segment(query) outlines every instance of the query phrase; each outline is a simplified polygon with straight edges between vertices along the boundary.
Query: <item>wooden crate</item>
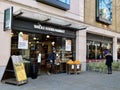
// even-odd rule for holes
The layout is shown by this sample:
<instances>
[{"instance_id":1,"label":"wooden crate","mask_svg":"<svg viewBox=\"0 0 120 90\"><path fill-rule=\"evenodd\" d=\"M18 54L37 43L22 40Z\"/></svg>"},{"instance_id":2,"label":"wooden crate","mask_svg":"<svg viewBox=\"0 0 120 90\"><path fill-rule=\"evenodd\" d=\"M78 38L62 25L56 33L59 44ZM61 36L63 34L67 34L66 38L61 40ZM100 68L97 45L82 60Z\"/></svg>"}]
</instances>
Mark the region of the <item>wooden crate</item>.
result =
<instances>
[{"instance_id":1,"label":"wooden crate","mask_svg":"<svg viewBox=\"0 0 120 90\"><path fill-rule=\"evenodd\" d=\"M75 64L67 64L66 66L66 70L67 74L75 74L76 72L76 68Z\"/></svg>"},{"instance_id":2,"label":"wooden crate","mask_svg":"<svg viewBox=\"0 0 120 90\"><path fill-rule=\"evenodd\" d=\"M75 64L75 73L78 74L81 72L81 64Z\"/></svg>"}]
</instances>

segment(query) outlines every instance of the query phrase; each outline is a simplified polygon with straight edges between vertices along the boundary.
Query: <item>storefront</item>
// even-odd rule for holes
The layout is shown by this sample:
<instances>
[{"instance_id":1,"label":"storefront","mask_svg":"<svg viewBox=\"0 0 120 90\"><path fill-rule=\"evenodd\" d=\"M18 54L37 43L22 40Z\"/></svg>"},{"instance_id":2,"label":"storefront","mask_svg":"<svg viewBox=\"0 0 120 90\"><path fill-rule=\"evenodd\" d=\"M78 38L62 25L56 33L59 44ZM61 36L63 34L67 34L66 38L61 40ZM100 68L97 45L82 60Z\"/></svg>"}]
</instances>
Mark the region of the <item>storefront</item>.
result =
<instances>
[{"instance_id":1,"label":"storefront","mask_svg":"<svg viewBox=\"0 0 120 90\"><path fill-rule=\"evenodd\" d=\"M120 60L120 39L118 39L117 42L117 59Z\"/></svg>"},{"instance_id":2,"label":"storefront","mask_svg":"<svg viewBox=\"0 0 120 90\"><path fill-rule=\"evenodd\" d=\"M22 55L23 59L27 61L28 61L32 60L37 61L38 57L38 54L41 53L41 65L45 66L45 61L47 60L48 56L48 55L51 51L53 47L55 47L57 51L57 55L61 61L65 62L72 59L73 60L75 60L76 50L75 46L76 44L76 29L70 28L65 26L55 25L50 23L42 22L35 20L30 19L21 17L14 17L13 20L12 30L11 37L11 55ZM22 36L22 41L21 39Z\"/></svg>"},{"instance_id":3,"label":"storefront","mask_svg":"<svg viewBox=\"0 0 120 90\"><path fill-rule=\"evenodd\" d=\"M108 50L112 52L113 50L112 49L113 45L112 42L112 38L107 37L93 34L87 33L87 52L86 50L87 54L87 57L86 55L87 60L94 60L92 61L97 60L104 60L105 59L105 55Z\"/></svg>"}]
</instances>

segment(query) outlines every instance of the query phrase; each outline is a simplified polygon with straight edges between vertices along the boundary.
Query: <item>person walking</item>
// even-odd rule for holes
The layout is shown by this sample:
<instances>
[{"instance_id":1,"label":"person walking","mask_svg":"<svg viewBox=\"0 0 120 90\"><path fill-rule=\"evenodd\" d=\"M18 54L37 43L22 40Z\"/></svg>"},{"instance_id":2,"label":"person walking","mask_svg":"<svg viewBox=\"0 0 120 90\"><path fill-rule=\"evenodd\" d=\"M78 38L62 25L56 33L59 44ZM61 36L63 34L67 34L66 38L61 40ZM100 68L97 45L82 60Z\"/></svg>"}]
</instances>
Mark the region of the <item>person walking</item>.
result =
<instances>
[{"instance_id":1,"label":"person walking","mask_svg":"<svg viewBox=\"0 0 120 90\"><path fill-rule=\"evenodd\" d=\"M55 63L56 57L56 50L53 46L52 51L49 55L48 58L48 62L50 65L50 67L48 71L47 72L48 75L51 75L49 74L53 72L53 68Z\"/></svg>"},{"instance_id":2,"label":"person walking","mask_svg":"<svg viewBox=\"0 0 120 90\"><path fill-rule=\"evenodd\" d=\"M111 52L109 51L106 55L106 64L105 62L106 66L107 64L108 74L112 74L112 66L113 58Z\"/></svg>"}]
</instances>

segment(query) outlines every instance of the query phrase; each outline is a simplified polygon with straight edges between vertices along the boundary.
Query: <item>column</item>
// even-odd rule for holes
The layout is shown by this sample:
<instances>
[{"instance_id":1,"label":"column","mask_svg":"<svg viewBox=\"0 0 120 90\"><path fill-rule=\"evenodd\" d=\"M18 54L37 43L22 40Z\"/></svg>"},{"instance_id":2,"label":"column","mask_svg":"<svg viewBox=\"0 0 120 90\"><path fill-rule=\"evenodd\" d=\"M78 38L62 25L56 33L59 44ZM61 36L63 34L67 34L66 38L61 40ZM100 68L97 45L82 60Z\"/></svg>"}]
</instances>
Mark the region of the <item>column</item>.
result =
<instances>
[{"instance_id":1,"label":"column","mask_svg":"<svg viewBox=\"0 0 120 90\"><path fill-rule=\"evenodd\" d=\"M117 60L117 37L114 37L113 40L113 60Z\"/></svg>"},{"instance_id":2,"label":"column","mask_svg":"<svg viewBox=\"0 0 120 90\"><path fill-rule=\"evenodd\" d=\"M96 43L95 45L95 59L97 59L97 47L98 47Z\"/></svg>"},{"instance_id":3,"label":"column","mask_svg":"<svg viewBox=\"0 0 120 90\"><path fill-rule=\"evenodd\" d=\"M84 30L80 30L82 31L77 31L76 34L76 60L80 60L81 64L82 64L82 71L86 71L86 31Z\"/></svg>"}]
</instances>

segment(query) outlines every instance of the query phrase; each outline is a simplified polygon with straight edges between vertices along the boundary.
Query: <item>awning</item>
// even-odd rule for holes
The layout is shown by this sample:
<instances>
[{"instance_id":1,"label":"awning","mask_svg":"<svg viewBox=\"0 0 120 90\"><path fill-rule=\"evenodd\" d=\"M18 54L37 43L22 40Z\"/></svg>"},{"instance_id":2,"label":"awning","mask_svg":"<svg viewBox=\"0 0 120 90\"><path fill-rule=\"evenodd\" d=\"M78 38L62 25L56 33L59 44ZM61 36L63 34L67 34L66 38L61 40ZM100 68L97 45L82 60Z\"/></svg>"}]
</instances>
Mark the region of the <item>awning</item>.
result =
<instances>
[{"instance_id":1,"label":"awning","mask_svg":"<svg viewBox=\"0 0 120 90\"><path fill-rule=\"evenodd\" d=\"M47 15L42 14L37 12L27 11L29 10L20 9L22 10L19 10L13 13L14 16L17 17L22 17L31 19L38 20L41 22L52 23L53 24L62 26L75 29L78 30L85 30L87 28L87 24L86 26L85 24L80 22L79 24L77 23L72 22L61 19L60 18Z\"/></svg>"}]
</instances>

